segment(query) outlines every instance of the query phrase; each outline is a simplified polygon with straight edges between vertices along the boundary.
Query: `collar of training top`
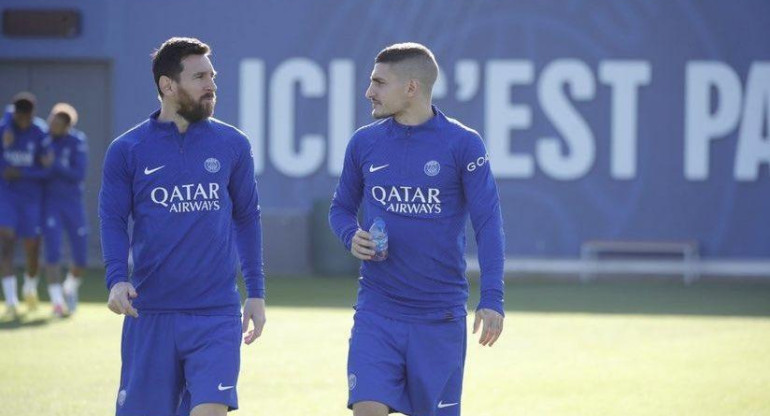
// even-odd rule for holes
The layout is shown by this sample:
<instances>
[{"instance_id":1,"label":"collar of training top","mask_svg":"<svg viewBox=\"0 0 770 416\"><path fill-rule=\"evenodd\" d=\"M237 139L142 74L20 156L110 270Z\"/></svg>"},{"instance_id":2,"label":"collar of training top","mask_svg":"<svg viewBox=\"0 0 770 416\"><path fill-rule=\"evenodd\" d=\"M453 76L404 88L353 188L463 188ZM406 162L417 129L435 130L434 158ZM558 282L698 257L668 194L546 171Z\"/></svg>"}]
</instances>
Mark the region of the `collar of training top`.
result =
<instances>
[{"instance_id":1,"label":"collar of training top","mask_svg":"<svg viewBox=\"0 0 770 416\"><path fill-rule=\"evenodd\" d=\"M396 121L394 117L391 117L387 120L391 128L400 131L409 131L413 132L429 130L434 128L438 126L439 120L443 118L444 114L434 105L431 106L434 116L429 119L423 123L419 125L413 126L409 126L401 124Z\"/></svg>"},{"instance_id":2,"label":"collar of training top","mask_svg":"<svg viewBox=\"0 0 770 416\"><path fill-rule=\"evenodd\" d=\"M158 118L161 110L157 110L149 116L150 124L153 128L158 129L164 131L178 133L178 130L175 124L171 121L159 121ZM209 125L210 121L210 117L194 123L190 123L187 130L188 134L192 130L205 126Z\"/></svg>"}]
</instances>

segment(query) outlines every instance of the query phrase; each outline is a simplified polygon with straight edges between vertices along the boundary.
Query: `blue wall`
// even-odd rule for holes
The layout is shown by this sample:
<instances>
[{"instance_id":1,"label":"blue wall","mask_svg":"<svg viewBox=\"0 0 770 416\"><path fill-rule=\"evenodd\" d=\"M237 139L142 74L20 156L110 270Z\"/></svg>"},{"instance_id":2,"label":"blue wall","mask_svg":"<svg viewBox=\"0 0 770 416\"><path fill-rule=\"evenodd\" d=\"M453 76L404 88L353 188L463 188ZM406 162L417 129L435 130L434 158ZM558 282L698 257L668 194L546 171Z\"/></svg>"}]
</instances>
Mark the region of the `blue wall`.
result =
<instances>
[{"instance_id":1,"label":"blue wall","mask_svg":"<svg viewBox=\"0 0 770 416\"><path fill-rule=\"evenodd\" d=\"M213 46L219 91L217 117L240 126L251 136L255 150L262 204L267 209L309 211L313 200L331 198L347 137L355 127L370 122L369 106L363 96L374 56L385 44L414 40L432 47L442 68L442 79L435 92L438 107L484 134L502 197L509 255L529 257L574 257L582 241L591 239L698 240L706 258L770 258L770 126L770 1L542 1L435 1L227 0L96 0L64 1L6 0L3 7L69 7L83 11L83 34L74 40L0 39L0 59L104 59L113 62L114 135L141 121L157 107L148 54L170 35L196 36Z\"/></svg>"}]
</instances>

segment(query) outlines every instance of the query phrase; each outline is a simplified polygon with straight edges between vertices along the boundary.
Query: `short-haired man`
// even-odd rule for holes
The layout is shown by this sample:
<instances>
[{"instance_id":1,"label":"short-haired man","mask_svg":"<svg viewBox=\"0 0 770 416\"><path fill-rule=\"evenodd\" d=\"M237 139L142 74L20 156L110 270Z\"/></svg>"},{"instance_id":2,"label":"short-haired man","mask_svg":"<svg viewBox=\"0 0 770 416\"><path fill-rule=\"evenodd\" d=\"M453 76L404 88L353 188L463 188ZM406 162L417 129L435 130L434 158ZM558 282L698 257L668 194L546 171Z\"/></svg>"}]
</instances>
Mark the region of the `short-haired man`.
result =
<instances>
[{"instance_id":1,"label":"short-haired man","mask_svg":"<svg viewBox=\"0 0 770 416\"><path fill-rule=\"evenodd\" d=\"M469 215L475 230L481 274L481 299L475 313L474 334L483 323L479 344L492 346L498 338L503 328L503 281L504 241L498 191L490 169L484 144L477 133L445 115L432 105L431 92L438 75L438 67L432 52L421 44L407 43L386 47L377 56L366 96L372 103L375 122L358 130L348 144L342 173L331 205L329 218L332 229L354 256L363 261L348 358L349 405L356 416L386 416L390 411L416 416L459 415L467 333L465 320L468 284L465 274L465 225ZM387 258L375 257L375 244L368 230L378 217L384 221L388 237ZM363 223L359 225L356 214L363 205Z\"/></svg>"},{"instance_id":2,"label":"short-haired man","mask_svg":"<svg viewBox=\"0 0 770 416\"><path fill-rule=\"evenodd\" d=\"M43 240L45 249L46 273L49 294L55 315L62 316L75 311L78 297L78 289L82 281L87 258L87 227L83 202L84 182L87 170L87 139L83 132L73 129L78 120L77 110L71 105L66 103L57 103L52 109L48 118L50 142L54 157L50 174L45 183ZM61 280L61 250L63 233L67 234L72 259L72 263L63 284Z\"/></svg>"},{"instance_id":3,"label":"short-haired man","mask_svg":"<svg viewBox=\"0 0 770 416\"><path fill-rule=\"evenodd\" d=\"M47 176L52 159L43 129L34 122L35 98L32 94L24 92L16 95L13 99L13 112L9 118L4 117L5 122L0 123L0 135L2 142L0 149L0 275L6 303L5 315L12 319L18 318L18 303L17 282L13 268L14 246L17 238L23 241L26 260L26 270L22 292L29 309L34 311L38 302L37 283L38 263L40 241L43 195L43 179Z\"/></svg>"},{"instance_id":4,"label":"short-haired man","mask_svg":"<svg viewBox=\"0 0 770 416\"><path fill-rule=\"evenodd\" d=\"M162 108L111 143L105 158L99 212L110 309L117 314L125 314L122 342L122 368L116 413L120 416L165 415L221 416L238 407L236 387L238 377L242 335L253 321L254 329L245 334L245 344L250 344L260 336L265 322L264 295L264 275L262 270L260 214L251 150L247 137L235 128L212 118L216 99L215 73L210 58L210 47L194 38L169 38L153 55L153 72ZM236 286L236 264L239 257L247 293L241 320L239 293ZM129 214L134 220L131 247L134 263L132 276L128 272L129 239L127 232Z\"/></svg>"}]
</instances>

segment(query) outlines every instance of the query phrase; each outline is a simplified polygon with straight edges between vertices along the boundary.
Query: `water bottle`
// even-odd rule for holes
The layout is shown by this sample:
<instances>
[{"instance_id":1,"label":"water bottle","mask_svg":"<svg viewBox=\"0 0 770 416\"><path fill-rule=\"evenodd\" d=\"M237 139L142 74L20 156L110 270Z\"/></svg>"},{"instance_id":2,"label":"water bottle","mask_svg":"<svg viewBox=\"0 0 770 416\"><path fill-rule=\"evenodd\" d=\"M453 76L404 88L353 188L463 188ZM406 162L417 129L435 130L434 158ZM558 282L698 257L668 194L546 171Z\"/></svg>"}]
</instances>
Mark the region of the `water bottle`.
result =
<instances>
[{"instance_id":1,"label":"water bottle","mask_svg":"<svg viewBox=\"0 0 770 416\"><path fill-rule=\"evenodd\" d=\"M373 222L369 230L369 232L375 245L375 253L371 261L382 261L386 259L388 254L388 236L385 221L380 217L376 217Z\"/></svg>"}]
</instances>

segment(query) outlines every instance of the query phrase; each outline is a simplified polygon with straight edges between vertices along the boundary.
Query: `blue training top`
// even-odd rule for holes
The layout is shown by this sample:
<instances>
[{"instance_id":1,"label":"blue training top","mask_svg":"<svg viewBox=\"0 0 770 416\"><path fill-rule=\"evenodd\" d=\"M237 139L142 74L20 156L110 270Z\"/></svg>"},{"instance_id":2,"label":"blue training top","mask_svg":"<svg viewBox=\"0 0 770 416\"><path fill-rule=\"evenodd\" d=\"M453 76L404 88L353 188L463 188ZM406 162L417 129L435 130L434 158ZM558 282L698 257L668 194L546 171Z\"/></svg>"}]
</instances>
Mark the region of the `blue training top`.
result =
<instances>
[{"instance_id":1,"label":"blue training top","mask_svg":"<svg viewBox=\"0 0 770 416\"><path fill-rule=\"evenodd\" d=\"M19 129L13 121L10 115L6 113L0 123L0 141L6 129L12 129L14 141L8 146L4 143L0 143L0 175L8 167L18 168L22 176L18 179L8 181L0 176L0 197L18 199L30 203L42 203L44 180L50 173L50 168L43 167L40 159L50 151L50 141L41 127L33 123L26 130Z\"/></svg>"},{"instance_id":2,"label":"blue training top","mask_svg":"<svg viewBox=\"0 0 770 416\"><path fill-rule=\"evenodd\" d=\"M83 196L83 185L87 170L87 140L85 134L72 128L69 133L60 137L54 137L49 135L48 140L55 156L49 177L45 184L45 192L48 203L55 204L59 201L80 201Z\"/></svg>"},{"instance_id":3,"label":"blue training top","mask_svg":"<svg viewBox=\"0 0 770 416\"><path fill-rule=\"evenodd\" d=\"M431 321L457 319L466 315L468 284L465 274L465 226L469 215L475 232L481 271L481 297L478 308L488 308L503 313L503 284L504 238L498 192L488 161L488 156L480 136L454 119L448 118L433 106L434 117L418 127L401 125L391 117L361 128L354 134L347 147L343 170L331 204L329 220L332 229L349 251L357 228L369 229L375 217L383 217L389 236L388 258L383 262L362 261L360 285L356 309L373 311L394 318L416 321ZM363 203L363 224L358 224L356 213Z\"/></svg>"},{"instance_id":4,"label":"blue training top","mask_svg":"<svg viewBox=\"0 0 770 416\"><path fill-rule=\"evenodd\" d=\"M201 314L240 314L240 300L236 285L236 248L249 297L263 298L265 294L261 247L260 212L251 150L247 137L234 127L212 118L191 124L185 134L181 134L172 122L158 122L156 111L149 119L128 131L111 143L105 157L99 208L102 243L108 289L118 282L129 280L127 260L129 248L128 217L132 215L134 223L131 243L134 265L131 281L139 294L133 304L140 312L188 311Z\"/></svg>"}]
</instances>

